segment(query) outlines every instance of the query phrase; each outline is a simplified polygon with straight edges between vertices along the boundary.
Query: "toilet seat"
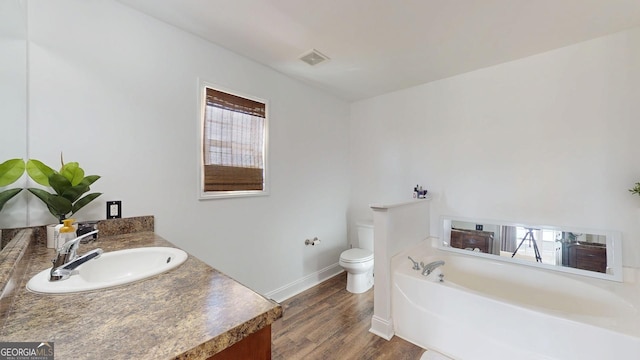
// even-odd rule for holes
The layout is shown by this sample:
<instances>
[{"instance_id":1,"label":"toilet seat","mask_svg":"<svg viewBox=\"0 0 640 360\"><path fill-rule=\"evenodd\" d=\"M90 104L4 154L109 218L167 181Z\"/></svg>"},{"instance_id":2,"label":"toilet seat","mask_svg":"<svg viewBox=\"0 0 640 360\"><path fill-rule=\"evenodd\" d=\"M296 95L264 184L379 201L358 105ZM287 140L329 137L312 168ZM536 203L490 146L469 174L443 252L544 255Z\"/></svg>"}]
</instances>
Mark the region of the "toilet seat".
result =
<instances>
[{"instance_id":1,"label":"toilet seat","mask_svg":"<svg viewBox=\"0 0 640 360\"><path fill-rule=\"evenodd\" d=\"M373 260L374 256L372 251L365 249L356 248L352 248L343 252L340 256L340 260L345 263L360 263L369 261Z\"/></svg>"}]
</instances>

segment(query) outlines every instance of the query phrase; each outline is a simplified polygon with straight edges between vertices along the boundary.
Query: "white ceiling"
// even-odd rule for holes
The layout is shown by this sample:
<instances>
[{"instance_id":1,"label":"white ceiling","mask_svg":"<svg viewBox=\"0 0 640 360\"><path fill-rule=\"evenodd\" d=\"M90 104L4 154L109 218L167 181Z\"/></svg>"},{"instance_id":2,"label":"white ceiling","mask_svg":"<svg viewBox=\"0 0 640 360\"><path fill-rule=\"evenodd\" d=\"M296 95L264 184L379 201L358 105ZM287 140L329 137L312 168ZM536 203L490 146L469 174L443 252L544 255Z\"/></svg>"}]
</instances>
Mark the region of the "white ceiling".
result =
<instances>
[{"instance_id":1,"label":"white ceiling","mask_svg":"<svg viewBox=\"0 0 640 360\"><path fill-rule=\"evenodd\" d=\"M543 52L634 27L640 26L640 0L315 0L117 0L122 3L163 21L183 29L290 76L324 89L346 100L359 100ZM314 47L332 60L311 67L298 58Z\"/></svg>"}]
</instances>

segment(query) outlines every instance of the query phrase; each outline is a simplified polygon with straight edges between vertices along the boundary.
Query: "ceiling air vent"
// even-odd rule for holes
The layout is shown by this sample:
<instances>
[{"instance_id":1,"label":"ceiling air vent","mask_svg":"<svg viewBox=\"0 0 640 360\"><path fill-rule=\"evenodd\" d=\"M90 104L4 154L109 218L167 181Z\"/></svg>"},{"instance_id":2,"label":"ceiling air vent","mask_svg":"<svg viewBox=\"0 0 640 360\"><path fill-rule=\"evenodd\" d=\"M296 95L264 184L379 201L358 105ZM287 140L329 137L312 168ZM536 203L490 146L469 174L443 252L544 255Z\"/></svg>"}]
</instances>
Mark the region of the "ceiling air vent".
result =
<instances>
[{"instance_id":1,"label":"ceiling air vent","mask_svg":"<svg viewBox=\"0 0 640 360\"><path fill-rule=\"evenodd\" d=\"M313 49L301 56L300 59L301 60L308 64L313 66L318 64L327 60L329 60L329 58L318 51L318 50Z\"/></svg>"}]
</instances>

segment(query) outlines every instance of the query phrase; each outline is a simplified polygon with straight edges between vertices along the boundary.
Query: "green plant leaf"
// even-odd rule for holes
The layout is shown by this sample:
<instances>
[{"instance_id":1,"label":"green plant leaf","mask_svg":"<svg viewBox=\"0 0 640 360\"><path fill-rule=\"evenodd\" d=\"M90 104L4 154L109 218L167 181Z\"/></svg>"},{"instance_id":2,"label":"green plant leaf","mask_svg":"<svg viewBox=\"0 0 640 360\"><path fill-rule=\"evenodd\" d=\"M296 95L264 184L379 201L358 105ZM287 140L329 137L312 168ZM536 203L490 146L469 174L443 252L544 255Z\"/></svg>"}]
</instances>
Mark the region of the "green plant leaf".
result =
<instances>
[{"instance_id":1,"label":"green plant leaf","mask_svg":"<svg viewBox=\"0 0 640 360\"><path fill-rule=\"evenodd\" d=\"M33 188L28 188L29 191L36 196L46 204L50 211L56 218L60 218L60 216L65 216L71 211L72 207L72 203L68 200L59 195L53 194L41 189Z\"/></svg>"},{"instance_id":2,"label":"green plant leaf","mask_svg":"<svg viewBox=\"0 0 640 360\"><path fill-rule=\"evenodd\" d=\"M25 163L23 159L10 159L0 164L0 187L6 186L16 181L21 177L25 170Z\"/></svg>"},{"instance_id":3,"label":"green plant leaf","mask_svg":"<svg viewBox=\"0 0 640 360\"><path fill-rule=\"evenodd\" d=\"M0 192L0 212L4 206L8 201L19 193L24 189L20 188L17 188L19 189L12 189L1 191Z\"/></svg>"},{"instance_id":4,"label":"green plant leaf","mask_svg":"<svg viewBox=\"0 0 640 360\"><path fill-rule=\"evenodd\" d=\"M54 195L46 191L41 189L33 188L28 188L28 191L32 193L46 204L48 204L49 198Z\"/></svg>"},{"instance_id":5,"label":"green plant leaf","mask_svg":"<svg viewBox=\"0 0 640 360\"><path fill-rule=\"evenodd\" d=\"M73 186L78 185L84 178L84 170L80 167L78 162L71 162L63 165L59 173L64 176Z\"/></svg>"},{"instance_id":6,"label":"green plant leaf","mask_svg":"<svg viewBox=\"0 0 640 360\"><path fill-rule=\"evenodd\" d=\"M100 176L96 175L89 175L82 179L81 184L88 186L89 186L99 179L100 179Z\"/></svg>"},{"instance_id":7,"label":"green plant leaf","mask_svg":"<svg viewBox=\"0 0 640 360\"><path fill-rule=\"evenodd\" d=\"M82 195L90 190L89 186L83 185L85 184L81 184L79 185L70 187L65 190L61 195L62 196L72 202L72 203L79 199Z\"/></svg>"},{"instance_id":8,"label":"green plant leaf","mask_svg":"<svg viewBox=\"0 0 640 360\"><path fill-rule=\"evenodd\" d=\"M68 189L72 186L70 181L67 178L60 174L56 173L49 175L49 183L56 193L56 194L61 195Z\"/></svg>"},{"instance_id":9,"label":"green plant leaf","mask_svg":"<svg viewBox=\"0 0 640 360\"><path fill-rule=\"evenodd\" d=\"M50 204L47 205L54 209L53 213L50 208L49 210L52 214L59 218L64 217L72 211L73 206L72 202L59 195L52 195L50 199Z\"/></svg>"},{"instance_id":10,"label":"green plant leaf","mask_svg":"<svg viewBox=\"0 0 640 360\"><path fill-rule=\"evenodd\" d=\"M91 193L82 198L76 202L73 206L72 215L74 214L86 205L102 194L103 193Z\"/></svg>"},{"instance_id":11,"label":"green plant leaf","mask_svg":"<svg viewBox=\"0 0 640 360\"><path fill-rule=\"evenodd\" d=\"M56 173L54 170L38 160L33 159L29 159L26 164L26 170L30 178L40 185L45 186L50 186L49 181L49 175Z\"/></svg>"}]
</instances>

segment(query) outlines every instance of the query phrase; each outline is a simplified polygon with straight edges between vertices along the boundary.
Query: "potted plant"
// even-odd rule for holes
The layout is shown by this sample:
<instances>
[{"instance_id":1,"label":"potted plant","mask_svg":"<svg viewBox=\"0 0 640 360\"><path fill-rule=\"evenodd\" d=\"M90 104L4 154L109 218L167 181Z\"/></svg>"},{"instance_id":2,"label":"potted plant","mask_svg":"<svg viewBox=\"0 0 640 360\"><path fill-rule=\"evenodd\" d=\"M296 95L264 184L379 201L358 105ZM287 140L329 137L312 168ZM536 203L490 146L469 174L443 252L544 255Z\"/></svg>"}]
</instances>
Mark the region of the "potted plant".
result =
<instances>
[{"instance_id":1,"label":"potted plant","mask_svg":"<svg viewBox=\"0 0 640 360\"><path fill-rule=\"evenodd\" d=\"M637 182L633 188L628 190L631 192L633 194L640 195L640 182Z\"/></svg>"},{"instance_id":2,"label":"potted plant","mask_svg":"<svg viewBox=\"0 0 640 360\"><path fill-rule=\"evenodd\" d=\"M25 170L25 163L23 159L11 159L0 164L0 187L8 186L18 180L23 174ZM0 212L5 204L23 190L22 188L16 188L12 189L7 189L0 192Z\"/></svg>"},{"instance_id":3,"label":"potted plant","mask_svg":"<svg viewBox=\"0 0 640 360\"><path fill-rule=\"evenodd\" d=\"M55 192L49 192L45 190L37 188L28 188L28 190L46 204L50 213L58 219L60 223L69 216L73 215L96 198L102 193L91 193L84 195L90 190L90 186L101 177L97 175L91 175L85 176L84 170L79 166L78 162L70 162L65 164L61 156L61 169L56 171L38 160L32 159L28 160L26 164L26 170L30 178L38 184L50 188Z\"/></svg>"}]
</instances>

